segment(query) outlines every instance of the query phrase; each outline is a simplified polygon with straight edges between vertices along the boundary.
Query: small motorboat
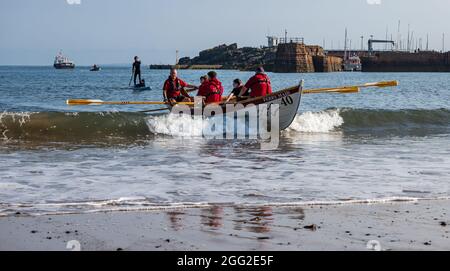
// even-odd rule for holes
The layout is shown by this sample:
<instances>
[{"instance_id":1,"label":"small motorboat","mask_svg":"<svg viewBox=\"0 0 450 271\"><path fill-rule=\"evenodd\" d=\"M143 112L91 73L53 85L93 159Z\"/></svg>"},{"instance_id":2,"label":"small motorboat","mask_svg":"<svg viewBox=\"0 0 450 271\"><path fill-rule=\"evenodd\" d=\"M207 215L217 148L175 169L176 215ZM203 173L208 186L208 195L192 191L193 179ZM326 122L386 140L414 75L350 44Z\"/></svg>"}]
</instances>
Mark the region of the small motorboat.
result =
<instances>
[{"instance_id":1,"label":"small motorboat","mask_svg":"<svg viewBox=\"0 0 450 271\"><path fill-rule=\"evenodd\" d=\"M361 59L356 55L354 55L349 57L348 56L345 60L344 58L343 66L343 70L346 71L352 72L357 71L361 71L362 69Z\"/></svg>"},{"instance_id":2,"label":"small motorboat","mask_svg":"<svg viewBox=\"0 0 450 271\"><path fill-rule=\"evenodd\" d=\"M91 67L90 71L99 71L102 69L100 67L95 64Z\"/></svg>"}]
</instances>

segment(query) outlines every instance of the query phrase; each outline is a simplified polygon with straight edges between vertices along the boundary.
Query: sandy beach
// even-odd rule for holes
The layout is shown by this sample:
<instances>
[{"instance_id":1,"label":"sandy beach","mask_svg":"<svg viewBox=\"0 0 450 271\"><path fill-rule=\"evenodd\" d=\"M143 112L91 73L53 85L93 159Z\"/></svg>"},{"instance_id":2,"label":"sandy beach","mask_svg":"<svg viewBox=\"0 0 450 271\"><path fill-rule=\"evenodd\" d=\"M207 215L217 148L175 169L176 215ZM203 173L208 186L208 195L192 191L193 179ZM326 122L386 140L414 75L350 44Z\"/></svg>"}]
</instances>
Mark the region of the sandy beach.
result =
<instances>
[{"instance_id":1,"label":"sandy beach","mask_svg":"<svg viewBox=\"0 0 450 271\"><path fill-rule=\"evenodd\" d=\"M148 250L152 251L177 250L187 251L208 250L218 251L229 250L280 250L284 251L297 250L368 250L368 242L374 249L389 250L450 250L450 215L450 200L437 200L435 201L400 202L377 204L356 204L329 206L281 207L251 207L215 206L204 208L144 212L120 212L62 215L0 217L0 250L67 250L67 243L73 240L80 243L81 250Z\"/></svg>"}]
</instances>

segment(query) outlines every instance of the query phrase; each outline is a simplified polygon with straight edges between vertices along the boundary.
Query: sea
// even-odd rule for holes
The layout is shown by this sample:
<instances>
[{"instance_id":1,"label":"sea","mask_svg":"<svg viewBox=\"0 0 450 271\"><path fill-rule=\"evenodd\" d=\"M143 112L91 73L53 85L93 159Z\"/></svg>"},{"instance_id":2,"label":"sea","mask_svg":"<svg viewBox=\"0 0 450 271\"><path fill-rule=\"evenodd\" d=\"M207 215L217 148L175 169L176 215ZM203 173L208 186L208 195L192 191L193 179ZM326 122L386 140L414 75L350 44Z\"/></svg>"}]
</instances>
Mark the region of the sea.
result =
<instances>
[{"instance_id":1,"label":"sea","mask_svg":"<svg viewBox=\"0 0 450 271\"><path fill-rule=\"evenodd\" d=\"M128 87L131 74L130 66L104 66L100 72L90 72L88 67L78 67L73 70L56 70L52 67L25 66L0 66L0 216L104 212L182 208L222 205L243 206L298 206L316 204L346 204L420 200L450 198L450 73L349 73L269 74L275 91L296 85L304 78L306 89L355 85L370 82L398 80L400 86L392 88L368 88L354 94L305 94L291 128L281 132L279 146L272 150L262 150L258 139L206 139L197 129L202 127L191 120L169 117L163 110L150 113L140 112L162 108L157 105L111 105L67 106L66 99L99 99L107 101L161 101L163 84L169 71L144 69L143 76L152 91L134 91ZM231 89L232 79L239 78L244 81L253 76L251 72L223 70L217 72L228 93ZM203 70L180 70L178 76L189 83L198 84L200 76L208 72ZM192 134L177 134L172 128L185 121L191 121Z\"/></svg>"}]
</instances>

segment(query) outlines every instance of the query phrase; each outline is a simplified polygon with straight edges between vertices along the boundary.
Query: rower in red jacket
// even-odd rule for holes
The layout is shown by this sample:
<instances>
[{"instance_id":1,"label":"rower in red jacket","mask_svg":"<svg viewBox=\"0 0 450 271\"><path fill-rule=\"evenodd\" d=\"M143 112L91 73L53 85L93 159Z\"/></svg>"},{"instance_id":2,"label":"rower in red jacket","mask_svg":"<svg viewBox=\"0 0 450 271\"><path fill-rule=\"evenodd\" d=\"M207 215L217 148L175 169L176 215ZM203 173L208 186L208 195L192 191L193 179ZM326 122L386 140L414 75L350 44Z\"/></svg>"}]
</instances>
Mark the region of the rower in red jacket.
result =
<instances>
[{"instance_id":1,"label":"rower in red jacket","mask_svg":"<svg viewBox=\"0 0 450 271\"><path fill-rule=\"evenodd\" d=\"M201 84L198 91L197 96L201 96L205 97L207 93L208 83L208 77L206 76L201 76L200 78L200 82Z\"/></svg>"},{"instance_id":2,"label":"rower in red jacket","mask_svg":"<svg viewBox=\"0 0 450 271\"><path fill-rule=\"evenodd\" d=\"M221 82L217 79L217 73L213 71L212 71L208 73L209 80L208 81L207 86L205 89L205 95L204 95L206 104L207 103L217 103L222 101L222 96L224 89Z\"/></svg>"},{"instance_id":3,"label":"rower in red jacket","mask_svg":"<svg viewBox=\"0 0 450 271\"><path fill-rule=\"evenodd\" d=\"M185 88L188 87L190 88L197 89L197 87L193 85L188 84L182 80L177 77L177 70L175 69L171 69L169 78L165 81L163 89L163 95L165 99L166 100L170 102L171 104L179 102L188 102L192 101L192 99L186 91Z\"/></svg>"},{"instance_id":4,"label":"rower in red jacket","mask_svg":"<svg viewBox=\"0 0 450 271\"><path fill-rule=\"evenodd\" d=\"M271 94L272 94L272 88L271 83L269 78L262 67L258 67L260 68L257 68L256 73L253 77L251 77L242 89L240 95L238 96L241 96L245 94L250 88L250 97L256 97L265 96Z\"/></svg>"}]
</instances>

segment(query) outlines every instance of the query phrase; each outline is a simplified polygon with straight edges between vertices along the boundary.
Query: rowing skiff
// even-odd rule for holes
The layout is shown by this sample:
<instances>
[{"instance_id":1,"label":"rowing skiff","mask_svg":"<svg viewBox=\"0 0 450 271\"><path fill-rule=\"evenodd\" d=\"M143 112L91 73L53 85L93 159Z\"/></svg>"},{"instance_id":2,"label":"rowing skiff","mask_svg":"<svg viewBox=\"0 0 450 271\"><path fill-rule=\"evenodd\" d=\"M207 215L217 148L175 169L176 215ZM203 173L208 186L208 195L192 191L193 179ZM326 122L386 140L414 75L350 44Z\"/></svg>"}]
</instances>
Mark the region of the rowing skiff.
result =
<instances>
[{"instance_id":1,"label":"rowing skiff","mask_svg":"<svg viewBox=\"0 0 450 271\"><path fill-rule=\"evenodd\" d=\"M288 128L292 123L296 116L300 105L302 95L303 85L303 80L299 85L275 92L269 95L261 97L251 98L234 103L237 104L241 104L245 107L250 105L254 105L259 109L261 105L267 105L267 108L271 108L271 105L275 104L279 105L279 126L280 130L284 130ZM220 104L223 114L226 114L239 111L238 107L234 107L229 111L227 112L227 104ZM194 112L193 106L191 106L191 116Z\"/></svg>"}]
</instances>

